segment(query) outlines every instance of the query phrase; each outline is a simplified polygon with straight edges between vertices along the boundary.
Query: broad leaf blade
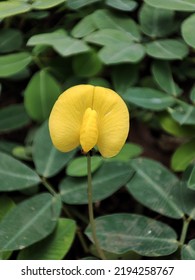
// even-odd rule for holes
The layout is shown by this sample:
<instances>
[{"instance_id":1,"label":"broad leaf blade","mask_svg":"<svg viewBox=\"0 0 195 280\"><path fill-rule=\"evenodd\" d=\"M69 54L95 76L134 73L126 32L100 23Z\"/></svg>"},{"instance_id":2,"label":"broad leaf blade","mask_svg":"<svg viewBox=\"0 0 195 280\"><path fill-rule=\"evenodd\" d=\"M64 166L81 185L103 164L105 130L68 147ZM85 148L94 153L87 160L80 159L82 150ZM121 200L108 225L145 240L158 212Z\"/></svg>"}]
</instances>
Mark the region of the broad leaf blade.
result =
<instances>
[{"instance_id":1,"label":"broad leaf blade","mask_svg":"<svg viewBox=\"0 0 195 280\"><path fill-rule=\"evenodd\" d=\"M15 250L22 249L42 239L50 234L54 229L56 225L58 217L60 213L61 207L61 203L59 197L53 197L47 193L42 193L22 202L12 209L8 213L0 223L0 251Z\"/></svg>"},{"instance_id":2,"label":"broad leaf blade","mask_svg":"<svg viewBox=\"0 0 195 280\"><path fill-rule=\"evenodd\" d=\"M76 225L74 220L72 220L64 218L60 218L57 223L57 225L53 233L44 239L20 251L19 256L18 254L18 259L23 260L62 260L69 250L72 244L75 235L76 229Z\"/></svg>"},{"instance_id":3,"label":"broad leaf blade","mask_svg":"<svg viewBox=\"0 0 195 280\"><path fill-rule=\"evenodd\" d=\"M127 188L132 195L137 200L142 204L147 207L163 215L173 218L180 219L184 214L180 206L180 202L177 195L178 189L178 181L177 177L168 170L157 161L141 158L139 159L135 159L131 161L131 165L135 172L134 176L132 178L127 184Z\"/></svg>"},{"instance_id":4,"label":"broad leaf blade","mask_svg":"<svg viewBox=\"0 0 195 280\"><path fill-rule=\"evenodd\" d=\"M57 150L53 145L51 141L51 140L48 127L48 122L46 121L38 130L36 133L34 140L33 149L33 158L37 172L44 177L48 178L53 176L57 174L68 162L74 155L76 151L75 149L74 151L67 153L63 153Z\"/></svg>"},{"instance_id":5,"label":"broad leaf blade","mask_svg":"<svg viewBox=\"0 0 195 280\"><path fill-rule=\"evenodd\" d=\"M15 104L3 108L0 112L0 132L6 132L16 130L25 126L26 124L27 126L30 122L30 119L26 112L24 107L23 104Z\"/></svg>"},{"instance_id":6,"label":"broad leaf blade","mask_svg":"<svg viewBox=\"0 0 195 280\"><path fill-rule=\"evenodd\" d=\"M0 191L12 191L25 189L38 184L39 182L40 184L40 179L38 175L31 169L26 165L12 157L8 155L1 152L0 153L0 159L1 157L0 166Z\"/></svg>"},{"instance_id":7,"label":"broad leaf blade","mask_svg":"<svg viewBox=\"0 0 195 280\"><path fill-rule=\"evenodd\" d=\"M47 119L49 116L51 110L61 91L60 87L58 83L47 71L43 70L42 70L38 72L34 74L34 75L29 82L26 89L25 88L24 99L24 104L28 114L34 120L41 122Z\"/></svg>"},{"instance_id":8,"label":"broad leaf blade","mask_svg":"<svg viewBox=\"0 0 195 280\"><path fill-rule=\"evenodd\" d=\"M123 98L128 102L132 103L140 107L157 111L160 111L165 109L173 104L174 104L175 100L173 97L162 92L151 88L144 88L134 87L136 88L131 88L127 89L125 93L123 94Z\"/></svg>"},{"instance_id":9,"label":"broad leaf blade","mask_svg":"<svg viewBox=\"0 0 195 280\"><path fill-rule=\"evenodd\" d=\"M32 58L30 54L26 52L21 52L21 53L2 55L0 57L0 77L4 78L7 77L12 76L23 70L29 65L32 60Z\"/></svg>"},{"instance_id":10,"label":"broad leaf blade","mask_svg":"<svg viewBox=\"0 0 195 280\"><path fill-rule=\"evenodd\" d=\"M176 251L178 247L175 231L170 227L165 224L144 216L132 214L115 214L111 215L103 216L96 219L96 225L97 235L101 248L107 251L112 252L117 254L121 254L132 250L144 256L159 256L168 255ZM91 231L89 226L86 231L87 236L92 240Z\"/></svg>"}]
</instances>

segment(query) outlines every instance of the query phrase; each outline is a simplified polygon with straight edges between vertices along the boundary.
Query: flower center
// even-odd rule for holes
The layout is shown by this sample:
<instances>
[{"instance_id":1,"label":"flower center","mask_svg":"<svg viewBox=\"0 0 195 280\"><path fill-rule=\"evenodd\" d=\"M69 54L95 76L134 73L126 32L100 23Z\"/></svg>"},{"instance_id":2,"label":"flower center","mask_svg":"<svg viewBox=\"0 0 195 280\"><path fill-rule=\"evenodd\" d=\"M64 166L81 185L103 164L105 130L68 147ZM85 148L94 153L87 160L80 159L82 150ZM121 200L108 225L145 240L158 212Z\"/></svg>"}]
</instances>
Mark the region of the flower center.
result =
<instances>
[{"instance_id":1,"label":"flower center","mask_svg":"<svg viewBox=\"0 0 195 280\"><path fill-rule=\"evenodd\" d=\"M84 114L80 131L80 143L83 150L86 153L92 149L97 143L98 137L98 133L97 116L97 112L94 110L90 108L87 108Z\"/></svg>"}]
</instances>

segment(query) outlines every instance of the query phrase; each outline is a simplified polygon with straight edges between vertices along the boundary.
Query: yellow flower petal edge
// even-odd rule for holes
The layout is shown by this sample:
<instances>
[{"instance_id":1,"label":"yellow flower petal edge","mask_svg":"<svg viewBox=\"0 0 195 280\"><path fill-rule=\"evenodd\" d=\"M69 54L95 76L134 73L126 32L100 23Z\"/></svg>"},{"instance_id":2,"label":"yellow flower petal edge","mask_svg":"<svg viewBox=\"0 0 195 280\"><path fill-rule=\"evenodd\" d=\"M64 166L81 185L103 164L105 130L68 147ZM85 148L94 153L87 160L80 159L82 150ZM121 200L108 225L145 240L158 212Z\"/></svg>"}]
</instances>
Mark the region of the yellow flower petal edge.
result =
<instances>
[{"instance_id":1,"label":"yellow flower petal edge","mask_svg":"<svg viewBox=\"0 0 195 280\"><path fill-rule=\"evenodd\" d=\"M102 156L107 158L112 157L119 153L127 138L129 130L129 114L128 109L125 103L119 95L111 89L89 85L78 85L71 88L62 93L54 105L49 118L49 128L52 141L55 147L62 152L68 152L80 145L85 153L91 150L96 144Z\"/></svg>"}]
</instances>

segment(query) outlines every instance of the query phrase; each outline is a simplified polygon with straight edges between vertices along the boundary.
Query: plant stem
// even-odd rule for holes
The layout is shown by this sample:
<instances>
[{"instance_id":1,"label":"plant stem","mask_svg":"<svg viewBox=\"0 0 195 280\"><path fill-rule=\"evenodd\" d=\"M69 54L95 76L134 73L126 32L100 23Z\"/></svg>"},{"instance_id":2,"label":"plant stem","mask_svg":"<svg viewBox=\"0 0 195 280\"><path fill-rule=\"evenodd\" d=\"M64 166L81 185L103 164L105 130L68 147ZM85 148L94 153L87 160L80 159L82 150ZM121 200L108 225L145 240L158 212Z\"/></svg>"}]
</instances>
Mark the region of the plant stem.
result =
<instances>
[{"instance_id":1,"label":"plant stem","mask_svg":"<svg viewBox=\"0 0 195 280\"><path fill-rule=\"evenodd\" d=\"M179 244L180 242L180 246L182 246L185 242L186 237L188 228L191 220L191 217L186 218L185 216L183 220L183 225L181 234Z\"/></svg>"},{"instance_id":2,"label":"plant stem","mask_svg":"<svg viewBox=\"0 0 195 280\"><path fill-rule=\"evenodd\" d=\"M100 247L98 239L96 233L96 227L94 218L93 205L92 185L91 167L91 158L90 153L87 153L87 163L88 181L88 205L89 219L91 227L92 235L95 246L100 258L104 260L106 259L106 258L103 252Z\"/></svg>"}]
</instances>

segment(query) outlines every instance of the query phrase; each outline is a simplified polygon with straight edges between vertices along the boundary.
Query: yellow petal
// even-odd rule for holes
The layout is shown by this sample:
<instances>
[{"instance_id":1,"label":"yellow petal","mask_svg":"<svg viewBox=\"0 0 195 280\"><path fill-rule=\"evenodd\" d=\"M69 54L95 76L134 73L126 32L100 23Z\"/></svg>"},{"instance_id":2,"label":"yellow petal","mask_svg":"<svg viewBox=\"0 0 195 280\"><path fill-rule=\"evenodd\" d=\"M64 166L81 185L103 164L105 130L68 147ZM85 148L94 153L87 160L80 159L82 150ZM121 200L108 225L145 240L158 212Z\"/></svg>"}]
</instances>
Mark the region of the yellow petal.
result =
<instances>
[{"instance_id":1,"label":"yellow petal","mask_svg":"<svg viewBox=\"0 0 195 280\"><path fill-rule=\"evenodd\" d=\"M109 89L101 87L95 87L93 99L93 103L92 108L97 112L98 116L98 140L97 145L101 154L107 158L112 157L119 153L125 142L127 138L129 130L129 114L128 109L125 103L120 96L113 91Z\"/></svg>"},{"instance_id":2,"label":"yellow petal","mask_svg":"<svg viewBox=\"0 0 195 280\"><path fill-rule=\"evenodd\" d=\"M92 103L94 92L94 86L88 85L79 85L70 88L60 95L53 108L50 115L49 122L49 128L52 141L55 147L59 150L63 152L67 152L77 147L80 143L80 131L84 114L87 108L92 107Z\"/></svg>"},{"instance_id":3,"label":"yellow petal","mask_svg":"<svg viewBox=\"0 0 195 280\"><path fill-rule=\"evenodd\" d=\"M80 132L80 143L84 152L86 153L89 151L96 145L98 137L97 117L97 113L96 111L91 109L92 108L88 108L85 112L83 118L82 124Z\"/></svg>"}]
</instances>

